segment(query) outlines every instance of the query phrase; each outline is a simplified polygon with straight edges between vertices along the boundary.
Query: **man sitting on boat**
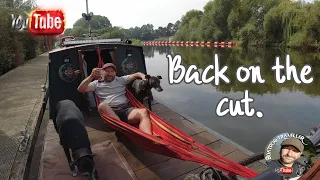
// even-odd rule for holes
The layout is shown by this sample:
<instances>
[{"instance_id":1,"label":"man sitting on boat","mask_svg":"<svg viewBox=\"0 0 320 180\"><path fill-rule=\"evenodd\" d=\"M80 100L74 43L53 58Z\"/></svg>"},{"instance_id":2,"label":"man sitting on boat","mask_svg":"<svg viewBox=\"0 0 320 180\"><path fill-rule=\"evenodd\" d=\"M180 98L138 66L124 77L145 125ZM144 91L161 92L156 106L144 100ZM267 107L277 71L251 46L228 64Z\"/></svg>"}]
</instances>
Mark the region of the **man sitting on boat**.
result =
<instances>
[{"instance_id":1,"label":"man sitting on boat","mask_svg":"<svg viewBox=\"0 0 320 180\"><path fill-rule=\"evenodd\" d=\"M147 109L141 108L134 108L130 106L128 100L126 96L126 85L138 78L145 80L145 74L138 72L134 74L117 77L116 74L117 69L115 65L111 63L106 63L102 68L103 72L101 76L101 68L94 68L91 74L87 78L82 81L78 88L78 91L83 93L95 91L96 96L97 95L99 102L98 108L99 112L104 112L116 119L121 120L130 124L135 124L139 123L139 129L147 133L152 135L151 124L150 117ZM95 80L93 79L102 77L102 80Z\"/></svg>"}]
</instances>

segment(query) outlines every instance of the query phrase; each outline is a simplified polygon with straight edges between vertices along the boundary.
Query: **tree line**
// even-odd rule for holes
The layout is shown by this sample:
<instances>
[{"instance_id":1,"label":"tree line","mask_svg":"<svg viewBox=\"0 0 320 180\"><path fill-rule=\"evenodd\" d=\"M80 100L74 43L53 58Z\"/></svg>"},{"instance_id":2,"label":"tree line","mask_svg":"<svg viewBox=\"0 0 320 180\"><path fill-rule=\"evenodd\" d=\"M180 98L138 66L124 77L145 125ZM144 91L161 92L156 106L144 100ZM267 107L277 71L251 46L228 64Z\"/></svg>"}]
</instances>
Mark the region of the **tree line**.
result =
<instances>
[{"instance_id":1,"label":"tree line","mask_svg":"<svg viewBox=\"0 0 320 180\"><path fill-rule=\"evenodd\" d=\"M135 39L143 41L147 41L156 39L167 38L173 36L177 32L180 22L180 21L173 23L169 23L164 27L158 27L156 30L152 24L145 24L140 27L136 26L137 27L132 27L128 29L117 26L113 26L108 18L104 16L98 15L94 15L90 21L86 21L84 18L80 18L73 24L73 28L69 28L65 31L64 35L68 36L72 36L82 38L88 37L89 31L89 24L90 22L91 34L92 37L101 38L114 38L131 39Z\"/></svg>"},{"instance_id":2,"label":"tree line","mask_svg":"<svg viewBox=\"0 0 320 180\"><path fill-rule=\"evenodd\" d=\"M245 46L251 45L258 46L283 46L302 49L309 48L320 49L320 1L316 0L312 3L306 3L303 1L281 0L214 0L207 3L202 11L198 10L190 10L182 17L178 32L174 36L175 40L190 41L236 41Z\"/></svg>"}]
</instances>

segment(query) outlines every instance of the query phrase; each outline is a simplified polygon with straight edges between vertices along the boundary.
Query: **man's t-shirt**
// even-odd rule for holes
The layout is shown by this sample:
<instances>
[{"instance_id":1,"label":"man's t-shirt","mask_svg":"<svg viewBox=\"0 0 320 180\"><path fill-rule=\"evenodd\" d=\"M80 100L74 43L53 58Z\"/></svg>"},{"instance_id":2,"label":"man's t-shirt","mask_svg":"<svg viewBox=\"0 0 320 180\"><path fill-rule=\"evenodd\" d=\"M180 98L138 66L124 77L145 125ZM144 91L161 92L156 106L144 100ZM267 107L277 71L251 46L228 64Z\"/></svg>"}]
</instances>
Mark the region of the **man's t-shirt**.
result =
<instances>
[{"instance_id":1,"label":"man's t-shirt","mask_svg":"<svg viewBox=\"0 0 320 180\"><path fill-rule=\"evenodd\" d=\"M128 102L125 89L126 89L126 85L130 83L131 79L130 80L130 75L126 75L126 76L117 77L117 75L113 81L108 83L104 81L100 83L97 79L89 84L90 90L95 92L99 100L99 102L103 102L103 101L107 102L110 106L116 106L124 104L127 104Z\"/></svg>"}]
</instances>

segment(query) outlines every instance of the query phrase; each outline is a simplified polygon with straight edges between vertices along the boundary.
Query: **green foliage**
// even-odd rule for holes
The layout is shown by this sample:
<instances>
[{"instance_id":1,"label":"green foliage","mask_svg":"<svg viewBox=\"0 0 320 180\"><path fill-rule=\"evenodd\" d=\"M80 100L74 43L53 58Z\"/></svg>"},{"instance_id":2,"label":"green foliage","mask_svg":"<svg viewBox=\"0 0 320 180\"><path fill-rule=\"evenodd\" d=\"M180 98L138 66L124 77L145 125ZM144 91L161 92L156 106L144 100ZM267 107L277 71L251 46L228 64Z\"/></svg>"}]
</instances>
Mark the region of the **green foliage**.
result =
<instances>
[{"instance_id":1,"label":"green foliage","mask_svg":"<svg viewBox=\"0 0 320 180\"><path fill-rule=\"evenodd\" d=\"M78 27L86 29L88 29L90 23L91 28L96 30L97 29L108 28L112 27L112 26L108 18L104 16L98 15L94 15L90 21L89 22L87 21L83 18L78 19L74 24L73 27Z\"/></svg>"},{"instance_id":2,"label":"green foliage","mask_svg":"<svg viewBox=\"0 0 320 180\"><path fill-rule=\"evenodd\" d=\"M180 40L187 41L195 41L200 39L201 37L199 31L199 27L203 12L198 10L191 10L187 12L185 16L182 17L181 22L179 26L179 29L177 33L175 38Z\"/></svg>"},{"instance_id":3,"label":"green foliage","mask_svg":"<svg viewBox=\"0 0 320 180\"><path fill-rule=\"evenodd\" d=\"M80 37L84 37L88 30L85 29L81 27L75 27L72 29L71 36Z\"/></svg>"},{"instance_id":4,"label":"green foliage","mask_svg":"<svg viewBox=\"0 0 320 180\"><path fill-rule=\"evenodd\" d=\"M4 74L5 73L10 70L13 66L13 62L15 55L14 53L11 53L9 48L8 48L5 47L0 49L0 75Z\"/></svg>"},{"instance_id":5,"label":"green foliage","mask_svg":"<svg viewBox=\"0 0 320 180\"><path fill-rule=\"evenodd\" d=\"M300 31L294 34L294 35L290 37L290 41L288 42L288 46L296 48L299 47L305 47L309 45L310 43L311 45L312 39L310 39L305 31Z\"/></svg>"},{"instance_id":6,"label":"green foliage","mask_svg":"<svg viewBox=\"0 0 320 180\"><path fill-rule=\"evenodd\" d=\"M223 41L227 39L229 35L228 23L226 23L231 10L233 5L232 2L234 0L214 0L216 1L212 1L208 2L204 9L205 10L201 20L201 25L199 29L199 31L202 36L202 40L217 39L215 40Z\"/></svg>"},{"instance_id":7,"label":"green foliage","mask_svg":"<svg viewBox=\"0 0 320 180\"><path fill-rule=\"evenodd\" d=\"M288 0L214 0L207 3L204 7L204 11L194 10L189 11L183 16L178 30L174 37L175 40L193 41L197 40L208 41L227 41L232 40L240 42L243 45L280 45L298 48L311 48L309 47L319 48L320 34L320 1L316 1L312 3L305 3L301 1L295 2Z\"/></svg>"},{"instance_id":8,"label":"green foliage","mask_svg":"<svg viewBox=\"0 0 320 180\"><path fill-rule=\"evenodd\" d=\"M65 28L64 35L67 36L72 36L73 31L72 33L73 30L71 28L67 28L66 30Z\"/></svg>"},{"instance_id":9,"label":"green foliage","mask_svg":"<svg viewBox=\"0 0 320 180\"><path fill-rule=\"evenodd\" d=\"M118 27L113 27L111 28L103 34L102 34L101 38L122 38L122 39L126 38L125 32L122 28Z\"/></svg>"},{"instance_id":10,"label":"green foliage","mask_svg":"<svg viewBox=\"0 0 320 180\"><path fill-rule=\"evenodd\" d=\"M27 32L18 32L13 30L12 25L12 19L11 14L20 15L27 12L30 12L30 10L36 8L35 0L28 0L23 2L19 0L0 0L0 40L0 75L5 73L17 66L21 65L25 61L33 58L47 50L47 49L43 47L41 38L34 37Z\"/></svg>"},{"instance_id":11,"label":"green foliage","mask_svg":"<svg viewBox=\"0 0 320 180\"><path fill-rule=\"evenodd\" d=\"M142 41L141 41L137 39L129 39L132 41L132 45L135 45L139 46L143 45Z\"/></svg>"}]
</instances>

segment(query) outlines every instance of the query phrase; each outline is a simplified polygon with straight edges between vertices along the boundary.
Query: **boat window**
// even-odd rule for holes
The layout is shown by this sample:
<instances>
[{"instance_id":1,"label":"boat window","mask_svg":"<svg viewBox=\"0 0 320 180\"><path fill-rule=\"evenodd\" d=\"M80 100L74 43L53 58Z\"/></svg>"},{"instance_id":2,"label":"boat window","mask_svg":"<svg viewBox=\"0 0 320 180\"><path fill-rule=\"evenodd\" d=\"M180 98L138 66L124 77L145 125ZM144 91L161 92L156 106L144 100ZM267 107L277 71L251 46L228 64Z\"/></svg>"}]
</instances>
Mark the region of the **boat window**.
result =
<instances>
[{"instance_id":1,"label":"boat window","mask_svg":"<svg viewBox=\"0 0 320 180\"><path fill-rule=\"evenodd\" d=\"M83 60L85 61L87 67L87 71L88 75L91 73L92 69L98 67L98 57L96 49L91 51L82 51L83 56ZM101 50L101 57L104 63L113 63L114 61L114 56L113 58L114 50L112 49L105 49Z\"/></svg>"}]
</instances>

